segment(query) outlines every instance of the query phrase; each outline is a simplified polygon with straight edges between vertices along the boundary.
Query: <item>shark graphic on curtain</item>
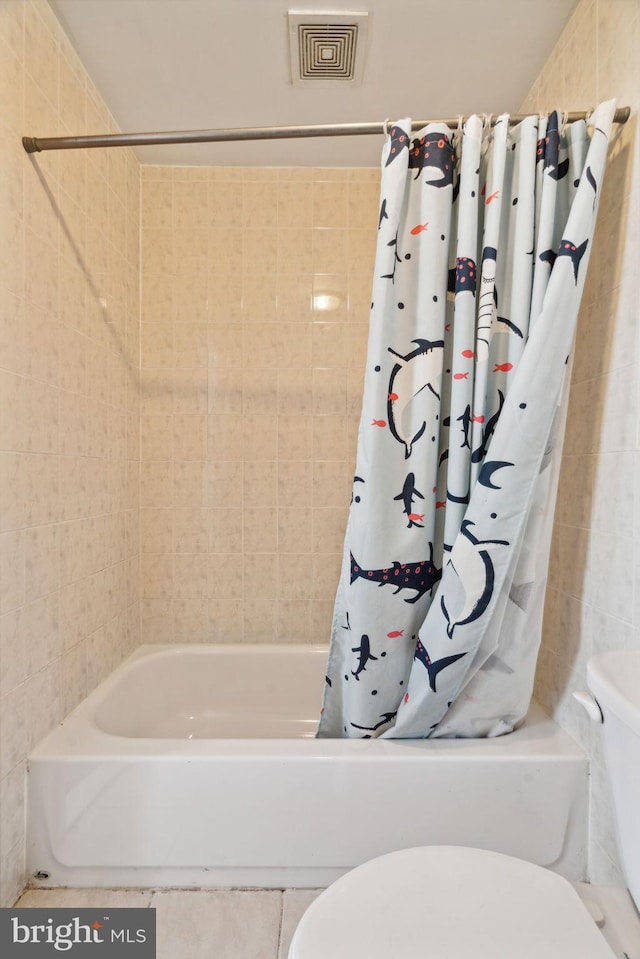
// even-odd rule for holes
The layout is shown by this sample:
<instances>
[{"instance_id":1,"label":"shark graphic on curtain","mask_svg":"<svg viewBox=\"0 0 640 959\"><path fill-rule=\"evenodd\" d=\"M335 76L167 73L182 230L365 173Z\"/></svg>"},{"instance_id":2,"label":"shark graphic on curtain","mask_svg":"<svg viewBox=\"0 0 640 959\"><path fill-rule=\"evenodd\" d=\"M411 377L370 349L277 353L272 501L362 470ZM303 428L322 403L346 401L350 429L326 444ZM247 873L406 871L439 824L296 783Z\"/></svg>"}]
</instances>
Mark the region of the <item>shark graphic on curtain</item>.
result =
<instances>
[{"instance_id":1,"label":"shark graphic on curtain","mask_svg":"<svg viewBox=\"0 0 640 959\"><path fill-rule=\"evenodd\" d=\"M318 737L475 737L505 734L520 724L529 706L540 639L545 586L576 321L590 252L615 103L603 103L588 120L562 127L555 112L546 117L530 116L511 129L506 114L491 128L473 116L458 131L433 123L413 135L408 118L392 125L383 150L381 193L367 360L354 486L335 608L324 698Z\"/></svg>"}]
</instances>

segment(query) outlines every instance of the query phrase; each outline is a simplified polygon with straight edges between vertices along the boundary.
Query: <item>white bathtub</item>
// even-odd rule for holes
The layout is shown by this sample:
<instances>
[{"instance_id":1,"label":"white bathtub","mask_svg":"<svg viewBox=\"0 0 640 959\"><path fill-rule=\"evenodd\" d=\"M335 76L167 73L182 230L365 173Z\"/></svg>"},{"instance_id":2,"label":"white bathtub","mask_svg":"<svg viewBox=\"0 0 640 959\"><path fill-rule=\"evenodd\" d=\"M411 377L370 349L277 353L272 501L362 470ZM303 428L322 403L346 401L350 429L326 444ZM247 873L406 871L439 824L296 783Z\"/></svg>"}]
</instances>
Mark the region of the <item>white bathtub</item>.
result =
<instances>
[{"instance_id":1,"label":"white bathtub","mask_svg":"<svg viewBox=\"0 0 640 959\"><path fill-rule=\"evenodd\" d=\"M42 885L95 886L324 886L364 860L399 848L429 843L473 845L511 854L551 868L572 880L585 879L587 760L581 749L534 704L521 730L492 740L316 740L314 735L323 687L326 650L321 647L278 645L140 647L32 752L29 761L28 816L28 868Z\"/></svg>"}]
</instances>

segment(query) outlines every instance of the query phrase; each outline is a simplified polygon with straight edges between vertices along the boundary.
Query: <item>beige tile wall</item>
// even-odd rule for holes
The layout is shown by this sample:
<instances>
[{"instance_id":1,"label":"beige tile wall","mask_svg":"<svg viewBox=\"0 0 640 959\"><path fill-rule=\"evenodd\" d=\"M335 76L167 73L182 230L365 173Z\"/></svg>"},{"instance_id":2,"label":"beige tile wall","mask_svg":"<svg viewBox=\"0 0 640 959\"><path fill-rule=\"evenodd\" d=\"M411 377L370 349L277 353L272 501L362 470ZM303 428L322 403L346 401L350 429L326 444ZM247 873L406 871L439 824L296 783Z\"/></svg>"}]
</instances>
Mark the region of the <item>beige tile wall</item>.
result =
<instances>
[{"instance_id":1,"label":"beige tile wall","mask_svg":"<svg viewBox=\"0 0 640 959\"><path fill-rule=\"evenodd\" d=\"M113 121L46 2L1 1L0 19L0 905L10 905L24 886L24 812L25 754L138 642L139 304L139 165L130 151L47 153L30 160L22 149L20 136L116 130Z\"/></svg>"},{"instance_id":2,"label":"beige tile wall","mask_svg":"<svg viewBox=\"0 0 640 959\"><path fill-rule=\"evenodd\" d=\"M352 479L366 345L379 187L378 169L142 168L142 312L141 545L142 637L146 642L328 642Z\"/></svg>"},{"instance_id":3,"label":"beige tile wall","mask_svg":"<svg viewBox=\"0 0 640 959\"><path fill-rule=\"evenodd\" d=\"M525 102L523 109L588 109L605 98L616 97L621 105L631 105L632 115L611 149L577 336L568 421L552 551L543 644L537 678L536 695L589 752L592 761L590 877L596 883L621 883L608 783L604 770L599 728L590 723L570 694L585 687L586 660L596 651L619 648L640 649L640 481L638 399L640 345L638 320L640 313L640 175L638 121L640 98L640 4L635 0L582 0Z\"/></svg>"}]
</instances>

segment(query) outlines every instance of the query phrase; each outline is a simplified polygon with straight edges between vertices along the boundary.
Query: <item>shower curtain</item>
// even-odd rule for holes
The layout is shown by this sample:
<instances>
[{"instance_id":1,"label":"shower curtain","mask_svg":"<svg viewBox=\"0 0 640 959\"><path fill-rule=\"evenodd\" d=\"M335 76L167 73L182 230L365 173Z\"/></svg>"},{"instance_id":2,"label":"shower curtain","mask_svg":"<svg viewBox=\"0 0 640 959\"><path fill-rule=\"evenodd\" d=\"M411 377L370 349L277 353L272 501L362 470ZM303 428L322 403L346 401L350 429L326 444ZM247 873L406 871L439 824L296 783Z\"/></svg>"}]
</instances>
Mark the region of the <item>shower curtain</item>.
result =
<instances>
[{"instance_id":1,"label":"shower curtain","mask_svg":"<svg viewBox=\"0 0 640 959\"><path fill-rule=\"evenodd\" d=\"M531 116L512 129L505 114L493 125L474 116L456 131L435 123L412 135L410 119L391 126L383 149L381 194L364 393L352 497L335 608L323 706L318 731L319 737L471 737L500 735L516 728L528 709L540 639L545 583L576 321L591 246L615 103L603 103L588 120L564 126L558 114Z\"/></svg>"}]
</instances>

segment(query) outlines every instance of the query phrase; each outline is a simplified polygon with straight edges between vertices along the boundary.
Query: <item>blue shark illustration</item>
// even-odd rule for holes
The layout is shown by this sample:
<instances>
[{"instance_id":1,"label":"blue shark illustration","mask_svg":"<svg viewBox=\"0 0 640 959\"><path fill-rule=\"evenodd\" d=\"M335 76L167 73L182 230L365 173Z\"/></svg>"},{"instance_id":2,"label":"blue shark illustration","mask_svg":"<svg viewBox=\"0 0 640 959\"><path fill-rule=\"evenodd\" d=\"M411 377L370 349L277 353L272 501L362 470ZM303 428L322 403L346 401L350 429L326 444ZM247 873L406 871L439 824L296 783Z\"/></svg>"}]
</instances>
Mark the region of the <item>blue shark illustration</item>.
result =
<instances>
[{"instance_id":1,"label":"blue shark illustration","mask_svg":"<svg viewBox=\"0 0 640 959\"><path fill-rule=\"evenodd\" d=\"M558 118L557 111L553 111L549 117L545 137L538 141L537 146L536 162L543 159L545 172L555 180L561 179L567 175L569 168L569 159L559 161L560 145L560 136L558 126Z\"/></svg>"},{"instance_id":2,"label":"blue shark illustration","mask_svg":"<svg viewBox=\"0 0 640 959\"><path fill-rule=\"evenodd\" d=\"M452 639L455 628L475 621L482 615L488 606L493 594L494 580L494 569L488 551L491 547L508 546L509 542L505 540L493 540L479 541L469 528L475 524L469 520L463 520L459 536L454 545L458 567L454 566L452 557L448 562L458 575L463 591L463 600L460 609L455 613L447 607L445 597L441 597L441 609L447 621L447 635Z\"/></svg>"},{"instance_id":3,"label":"blue shark illustration","mask_svg":"<svg viewBox=\"0 0 640 959\"><path fill-rule=\"evenodd\" d=\"M388 391L387 412L389 428L395 439L405 446L405 460L410 457L413 446L423 434L427 425L424 415L424 402L412 402L427 388L436 398L440 399L439 389L443 366L444 340L432 341L424 339L414 339L417 348L404 356L389 348L389 352L399 359L391 371Z\"/></svg>"},{"instance_id":4,"label":"blue shark illustration","mask_svg":"<svg viewBox=\"0 0 640 959\"><path fill-rule=\"evenodd\" d=\"M458 257L456 260L456 265L448 271L448 292L455 294L466 292L471 292L475 297L476 289L476 265L475 261L467 257Z\"/></svg>"},{"instance_id":5,"label":"blue shark illustration","mask_svg":"<svg viewBox=\"0 0 640 959\"><path fill-rule=\"evenodd\" d=\"M383 220L388 218L388 214L386 210L387 202L386 197L382 202L379 215L378 230L380 229Z\"/></svg>"},{"instance_id":6,"label":"blue shark illustration","mask_svg":"<svg viewBox=\"0 0 640 959\"><path fill-rule=\"evenodd\" d=\"M370 570L362 569L351 554L350 558L351 566L350 583L353 584L358 579L376 583L379 587L387 585L394 585L396 594L403 590L415 590L415 596L404 600L410 604L416 603L427 593L431 594L435 585L441 578L442 570L437 568L434 563L433 550L433 544L429 542L430 558L416 563L401 563L394 560L389 568Z\"/></svg>"},{"instance_id":7,"label":"blue shark illustration","mask_svg":"<svg viewBox=\"0 0 640 959\"><path fill-rule=\"evenodd\" d=\"M557 257L565 256L570 258L573 266L575 282L577 285L579 266L588 245L588 240L584 240L578 247L571 241L566 239L562 239L558 250Z\"/></svg>"},{"instance_id":8,"label":"blue shark illustration","mask_svg":"<svg viewBox=\"0 0 640 959\"><path fill-rule=\"evenodd\" d=\"M430 132L419 138L413 139L409 155L409 168L417 170L415 180L423 170L427 170L430 179L425 179L425 184L440 187L452 186L455 161L455 153L449 137L445 133Z\"/></svg>"},{"instance_id":9,"label":"blue shark illustration","mask_svg":"<svg viewBox=\"0 0 640 959\"><path fill-rule=\"evenodd\" d=\"M401 493L394 497L394 501L402 501L404 506L403 512L408 516L409 522L407 528L414 526L419 526L422 528L421 524L417 521L416 515L413 510L413 503L414 497L424 500L424 495L415 487L415 475L411 471L406 478Z\"/></svg>"},{"instance_id":10,"label":"blue shark illustration","mask_svg":"<svg viewBox=\"0 0 640 959\"><path fill-rule=\"evenodd\" d=\"M391 162L401 155L402 152L409 147L409 135L400 127L394 124L389 131L390 141L390 149L385 166L389 166Z\"/></svg>"},{"instance_id":11,"label":"blue shark illustration","mask_svg":"<svg viewBox=\"0 0 640 959\"><path fill-rule=\"evenodd\" d=\"M372 655L370 651L370 643L369 638L365 633L361 637L360 646L352 648L352 652L356 652L359 653L359 660L357 668L355 672L352 672L352 676L359 681L360 673L366 670L366 665L371 661L377 661L378 657Z\"/></svg>"},{"instance_id":12,"label":"blue shark illustration","mask_svg":"<svg viewBox=\"0 0 640 959\"><path fill-rule=\"evenodd\" d=\"M472 452L471 461L475 463L481 462L485 457L489 443L497 425L504 403L504 395L501 390L497 390L499 401L499 405L497 410L487 421L482 433L482 441L479 447Z\"/></svg>"},{"instance_id":13,"label":"blue shark illustration","mask_svg":"<svg viewBox=\"0 0 640 959\"><path fill-rule=\"evenodd\" d=\"M418 640L416 646L414 658L419 661L426 667L428 675L430 687L433 692L437 692L436 685L436 679L441 670L451 665L468 654L466 652L447 656L433 662L430 658L423 644Z\"/></svg>"}]
</instances>

